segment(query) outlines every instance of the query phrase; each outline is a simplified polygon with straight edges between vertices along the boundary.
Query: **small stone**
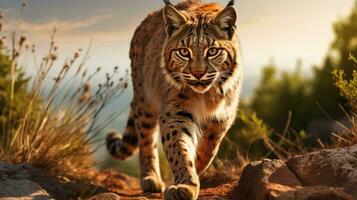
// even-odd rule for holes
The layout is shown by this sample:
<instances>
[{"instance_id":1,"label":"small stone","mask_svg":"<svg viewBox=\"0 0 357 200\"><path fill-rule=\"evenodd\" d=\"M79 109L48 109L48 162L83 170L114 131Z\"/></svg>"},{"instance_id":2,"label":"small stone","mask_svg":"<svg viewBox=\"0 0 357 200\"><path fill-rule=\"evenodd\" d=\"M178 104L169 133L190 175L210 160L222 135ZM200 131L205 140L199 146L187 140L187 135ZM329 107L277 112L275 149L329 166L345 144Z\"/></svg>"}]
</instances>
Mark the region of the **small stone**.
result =
<instances>
[{"instance_id":1,"label":"small stone","mask_svg":"<svg viewBox=\"0 0 357 200\"><path fill-rule=\"evenodd\" d=\"M119 195L118 195L114 193L102 193L97 195L96 195L90 198L89 200L120 200L120 199Z\"/></svg>"}]
</instances>

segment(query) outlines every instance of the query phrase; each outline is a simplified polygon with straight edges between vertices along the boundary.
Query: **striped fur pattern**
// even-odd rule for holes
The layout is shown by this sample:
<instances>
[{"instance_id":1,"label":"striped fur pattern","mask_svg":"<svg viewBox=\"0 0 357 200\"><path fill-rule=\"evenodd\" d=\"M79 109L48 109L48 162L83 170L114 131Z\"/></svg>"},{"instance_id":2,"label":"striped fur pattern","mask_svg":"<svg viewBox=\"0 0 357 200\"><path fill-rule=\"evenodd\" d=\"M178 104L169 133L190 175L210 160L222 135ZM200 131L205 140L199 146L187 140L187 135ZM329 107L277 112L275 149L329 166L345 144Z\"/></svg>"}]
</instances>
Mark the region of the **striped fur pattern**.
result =
<instances>
[{"instance_id":1,"label":"striped fur pattern","mask_svg":"<svg viewBox=\"0 0 357 200\"><path fill-rule=\"evenodd\" d=\"M223 8L217 4L205 4L199 1L188 0L173 6L169 1L165 0L166 5L163 9L149 15L136 30L132 39L130 53L134 91L134 95L126 128L122 136L111 132L107 137L106 143L109 153L116 159L124 160L139 149L141 183L142 189L146 192L164 192L164 199L198 199L200 185L199 176L209 167L219 148L220 143L233 122L238 104L242 81L242 70L236 24L237 15L232 0ZM158 138L160 138L174 177L173 184L165 188L160 174L157 148Z\"/></svg>"}]
</instances>

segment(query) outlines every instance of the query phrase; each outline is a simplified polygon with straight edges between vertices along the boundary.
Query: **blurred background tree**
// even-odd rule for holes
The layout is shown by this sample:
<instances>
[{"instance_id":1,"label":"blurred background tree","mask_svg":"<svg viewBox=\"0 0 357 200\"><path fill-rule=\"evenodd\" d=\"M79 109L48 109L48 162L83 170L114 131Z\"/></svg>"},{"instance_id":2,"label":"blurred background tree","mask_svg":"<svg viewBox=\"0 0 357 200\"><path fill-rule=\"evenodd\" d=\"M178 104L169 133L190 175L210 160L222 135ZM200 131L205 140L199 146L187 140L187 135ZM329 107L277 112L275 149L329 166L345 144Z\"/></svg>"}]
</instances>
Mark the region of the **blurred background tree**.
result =
<instances>
[{"instance_id":1,"label":"blurred background tree","mask_svg":"<svg viewBox=\"0 0 357 200\"><path fill-rule=\"evenodd\" d=\"M289 111L292 111L292 119L291 128L298 131L303 130L307 130L312 134L327 139L320 133L313 133L315 130L311 126L315 120L327 119L326 113L334 119L344 118L344 114L338 105L346 106L346 100L340 96L338 91L334 84L331 72L335 69L341 69L346 73L347 78L351 78L354 67L353 63L348 60L350 54L357 55L357 1L349 17L334 24L335 38L331 46L330 52L326 57L323 66L318 67L314 67L312 78L306 78L301 72L301 61L297 61L297 66L295 72L282 72L278 78L274 64L270 64L264 68L261 83L256 89L251 101L251 107L263 121L273 128L278 131L282 131L285 125Z\"/></svg>"},{"instance_id":2,"label":"blurred background tree","mask_svg":"<svg viewBox=\"0 0 357 200\"><path fill-rule=\"evenodd\" d=\"M334 118L339 118L344 116L337 104L345 105L346 101L340 96L336 87L334 87L331 72L335 69L342 69L346 74L348 79L351 78L354 67L353 63L349 61L349 54L357 55L357 1L349 17L343 20L336 22L333 27L334 27L335 38L332 43L329 55L326 56L323 67L315 67L312 81L312 95L311 100L314 104L316 102L320 104L322 108L326 110L326 112ZM315 118L321 118L325 116L322 112L318 112L318 108L315 106L311 108L312 114L309 118L311 120ZM306 128L305 126L300 128Z\"/></svg>"},{"instance_id":3,"label":"blurred background tree","mask_svg":"<svg viewBox=\"0 0 357 200\"><path fill-rule=\"evenodd\" d=\"M269 64L263 69L262 78L260 84L256 89L251 100L251 109L255 111L259 117L263 119L265 123L272 127L278 131L282 131L284 128L288 118L289 111L293 112L293 119L291 126L294 127L306 127L308 121L305 117L305 112L309 104L308 100L311 93L310 81L301 73L301 61L298 61L294 72L283 72L278 74L274 65L275 64Z\"/></svg>"},{"instance_id":4,"label":"blurred background tree","mask_svg":"<svg viewBox=\"0 0 357 200\"><path fill-rule=\"evenodd\" d=\"M263 68L260 82L253 94L252 98L244 102L239 109L235 123L228 133L226 139L223 143L219 153L219 157L231 159L235 157L237 151L242 152L246 157L254 159L267 156L268 151L273 149L273 154L268 154L272 157L276 157L287 156L284 149L288 149L300 152L317 146L322 143L329 143L331 140L331 133L335 127L333 123L329 118L343 122L349 123L346 114L352 111L351 105L348 106L345 96L347 96L340 93L349 92L354 94L357 89L354 82L349 84L348 91L340 91L334 84L339 84L346 79L352 79L356 74L356 63L351 61L351 55L357 55L357 0L351 13L348 17L337 22L333 25L335 38L330 47L329 53L325 58L322 66L315 66L311 77L305 76L301 71L301 60L297 61L295 71L291 72L278 72L275 65L272 61ZM333 77L332 74L334 70L338 70ZM340 82L336 83L337 79L338 74Z\"/></svg>"},{"instance_id":5,"label":"blurred background tree","mask_svg":"<svg viewBox=\"0 0 357 200\"><path fill-rule=\"evenodd\" d=\"M15 69L15 75L16 73L13 97L12 101L10 98L10 94L11 70L12 66L11 58L5 53L6 49L5 47L0 45L0 136L7 130L13 130L17 128L19 121L20 113L26 109L27 103L29 93L27 89L29 80L29 78L25 77L24 72L18 69ZM9 118L10 112L11 114L11 118ZM9 119L12 122L8 122Z\"/></svg>"}]
</instances>

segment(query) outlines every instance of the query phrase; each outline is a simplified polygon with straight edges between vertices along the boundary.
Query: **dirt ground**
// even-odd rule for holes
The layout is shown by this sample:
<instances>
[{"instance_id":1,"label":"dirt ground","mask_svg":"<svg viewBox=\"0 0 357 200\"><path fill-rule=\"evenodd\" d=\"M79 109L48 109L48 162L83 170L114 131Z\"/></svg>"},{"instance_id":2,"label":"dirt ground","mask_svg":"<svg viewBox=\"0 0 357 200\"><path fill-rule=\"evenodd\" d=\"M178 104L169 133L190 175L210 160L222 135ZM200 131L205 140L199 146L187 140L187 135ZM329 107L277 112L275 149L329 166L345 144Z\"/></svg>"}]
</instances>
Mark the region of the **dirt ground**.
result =
<instances>
[{"instance_id":1,"label":"dirt ground","mask_svg":"<svg viewBox=\"0 0 357 200\"><path fill-rule=\"evenodd\" d=\"M93 172L97 175L92 174L96 177L96 182L107 189L109 191L117 193L123 200L147 199L152 200L162 199L162 195L158 193L156 194L144 194L140 188L140 184L138 179L129 176L125 174L122 174L113 170L107 170L100 172ZM238 184L239 178L236 176L227 177L226 175L218 174L212 174L212 173L202 178L201 183L201 189L199 199L202 200L215 200L228 199L226 200L235 199L236 194L235 190Z\"/></svg>"}]
</instances>

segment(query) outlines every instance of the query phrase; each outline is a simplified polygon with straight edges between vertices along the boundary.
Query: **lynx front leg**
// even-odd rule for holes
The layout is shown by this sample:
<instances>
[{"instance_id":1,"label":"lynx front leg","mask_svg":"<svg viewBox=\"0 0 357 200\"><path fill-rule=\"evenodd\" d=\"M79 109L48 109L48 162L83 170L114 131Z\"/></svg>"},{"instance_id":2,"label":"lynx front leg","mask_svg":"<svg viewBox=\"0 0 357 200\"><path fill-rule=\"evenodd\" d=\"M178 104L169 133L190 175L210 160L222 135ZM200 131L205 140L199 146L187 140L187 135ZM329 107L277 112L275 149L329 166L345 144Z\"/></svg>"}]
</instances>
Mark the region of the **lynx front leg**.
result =
<instances>
[{"instance_id":1,"label":"lynx front leg","mask_svg":"<svg viewBox=\"0 0 357 200\"><path fill-rule=\"evenodd\" d=\"M203 128L203 135L198 146L197 152L196 163L196 169L198 174L200 175L206 171L212 162L216 155L219 149L219 147L231 124L234 118L233 116L231 119L225 120L212 120L204 127Z\"/></svg>"},{"instance_id":2,"label":"lynx front leg","mask_svg":"<svg viewBox=\"0 0 357 200\"><path fill-rule=\"evenodd\" d=\"M157 148L157 140L158 136L157 125L157 118L146 106L145 110L141 108L137 109L135 115L137 119L135 125L139 138L139 148L140 170L141 186L144 192L162 192L164 188L164 184L161 178L159 166L159 160Z\"/></svg>"},{"instance_id":3,"label":"lynx front leg","mask_svg":"<svg viewBox=\"0 0 357 200\"><path fill-rule=\"evenodd\" d=\"M199 190L199 180L194 163L196 152L197 140L197 136L199 129L195 123L191 114L176 107L172 112L168 112L161 117L160 124L163 146L172 171L174 176L174 185L169 186L164 193L164 200L177 200L181 199L190 200L194 200L198 198Z\"/></svg>"}]
</instances>

